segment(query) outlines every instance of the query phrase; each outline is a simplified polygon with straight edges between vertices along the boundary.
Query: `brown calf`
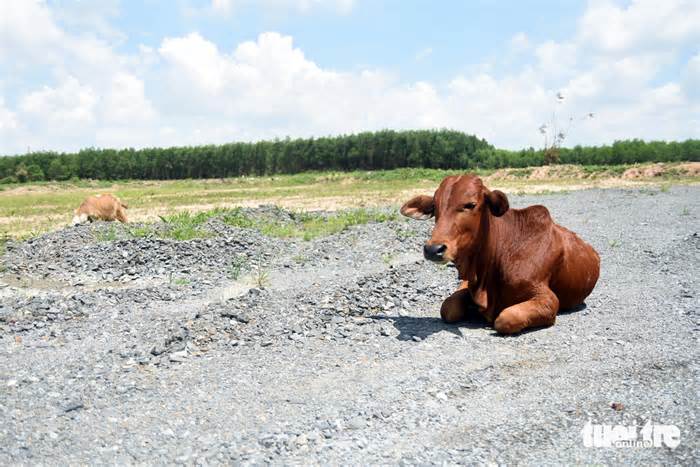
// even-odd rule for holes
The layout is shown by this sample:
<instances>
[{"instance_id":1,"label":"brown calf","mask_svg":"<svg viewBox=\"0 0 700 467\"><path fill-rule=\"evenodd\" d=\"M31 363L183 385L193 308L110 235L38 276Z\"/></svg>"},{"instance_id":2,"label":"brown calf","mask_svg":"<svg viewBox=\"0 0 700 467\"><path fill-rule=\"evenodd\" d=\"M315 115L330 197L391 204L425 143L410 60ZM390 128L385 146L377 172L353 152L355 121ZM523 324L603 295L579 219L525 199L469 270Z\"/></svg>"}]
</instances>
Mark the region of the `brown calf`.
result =
<instances>
[{"instance_id":1,"label":"brown calf","mask_svg":"<svg viewBox=\"0 0 700 467\"><path fill-rule=\"evenodd\" d=\"M86 222L91 222L95 220L112 221L117 220L123 223L127 222L125 210L129 207L116 197L110 194L102 194L104 195L91 196L85 199L79 208L75 209L72 223L75 225Z\"/></svg>"},{"instance_id":2,"label":"brown calf","mask_svg":"<svg viewBox=\"0 0 700 467\"><path fill-rule=\"evenodd\" d=\"M441 316L445 322L455 322L467 318L469 310L477 309L499 333L510 334L517 333L527 328L553 325L558 311L580 305L593 289L599 277L600 261L598 254L591 246L569 230L554 223L546 207L538 205L522 209L510 209L506 195L498 190L490 191L476 175L446 177L433 196L418 196L408 201L400 210L403 215L416 219L435 217L435 225L431 239L424 245L424 257L435 262L453 262L457 267L461 284L457 291L444 301L441 308Z\"/></svg>"}]
</instances>

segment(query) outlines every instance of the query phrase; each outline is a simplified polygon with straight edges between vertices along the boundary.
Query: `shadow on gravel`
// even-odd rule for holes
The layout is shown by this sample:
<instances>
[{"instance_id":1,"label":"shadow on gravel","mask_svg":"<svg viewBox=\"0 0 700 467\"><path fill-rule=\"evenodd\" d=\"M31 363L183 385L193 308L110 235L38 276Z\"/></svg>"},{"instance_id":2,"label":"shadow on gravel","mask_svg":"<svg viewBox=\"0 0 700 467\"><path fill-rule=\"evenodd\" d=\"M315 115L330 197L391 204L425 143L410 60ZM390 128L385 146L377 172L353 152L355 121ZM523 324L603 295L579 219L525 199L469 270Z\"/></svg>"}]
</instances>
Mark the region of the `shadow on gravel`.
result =
<instances>
[{"instance_id":1,"label":"shadow on gravel","mask_svg":"<svg viewBox=\"0 0 700 467\"><path fill-rule=\"evenodd\" d=\"M460 337L464 337L460 328L478 329L487 327L486 320L477 320L463 321L456 324L446 324L440 318L430 317L422 317L400 316L391 317L387 316L371 316L370 319L381 320L388 320L400 332L396 339L406 341L413 340L417 337L421 340L425 339L431 335L443 331L451 333Z\"/></svg>"},{"instance_id":2,"label":"shadow on gravel","mask_svg":"<svg viewBox=\"0 0 700 467\"><path fill-rule=\"evenodd\" d=\"M527 334L548 328L550 326L544 326L542 327L536 327L528 328L515 334L511 335L507 335L501 334L494 330L494 332L490 335L506 338L515 337ZM576 306L568 309L560 310L556 315L566 315L571 314L585 310L588 306L584 303Z\"/></svg>"},{"instance_id":3,"label":"shadow on gravel","mask_svg":"<svg viewBox=\"0 0 700 467\"><path fill-rule=\"evenodd\" d=\"M416 340L416 338L423 340L433 334L443 331L451 333L460 337L464 337L460 328L476 329L489 328L490 326L485 320L479 317L473 317L468 320L453 324L446 324L440 318L430 317L397 316L393 317L389 316L380 316L376 315L369 318L376 320L388 320L399 332L396 338L403 341ZM567 315L585 310L588 306L584 303L575 307L563 310L558 313L560 315ZM537 331L543 328L529 328L515 335L522 335ZM492 336L509 337L513 336L504 336L495 331L493 331Z\"/></svg>"},{"instance_id":4,"label":"shadow on gravel","mask_svg":"<svg viewBox=\"0 0 700 467\"><path fill-rule=\"evenodd\" d=\"M565 315L582 311L586 309L587 307L586 303L581 304L574 307L558 311L558 315Z\"/></svg>"}]
</instances>

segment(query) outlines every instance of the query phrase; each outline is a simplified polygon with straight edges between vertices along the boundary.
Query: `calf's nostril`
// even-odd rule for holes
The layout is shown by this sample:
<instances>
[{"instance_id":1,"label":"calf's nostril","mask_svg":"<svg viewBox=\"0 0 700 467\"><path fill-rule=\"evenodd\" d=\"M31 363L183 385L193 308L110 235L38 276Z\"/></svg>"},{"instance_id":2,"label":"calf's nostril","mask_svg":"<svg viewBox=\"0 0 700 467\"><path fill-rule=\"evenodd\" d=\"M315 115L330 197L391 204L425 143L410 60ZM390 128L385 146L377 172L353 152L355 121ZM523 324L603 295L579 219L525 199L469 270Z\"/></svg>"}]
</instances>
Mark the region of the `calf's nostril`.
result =
<instances>
[{"instance_id":1,"label":"calf's nostril","mask_svg":"<svg viewBox=\"0 0 700 467\"><path fill-rule=\"evenodd\" d=\"M428 259L441 259L447 248L447 246L443 244L432 245L426 244L424 246L424 256Z\"/></svg>"}]
</instances>

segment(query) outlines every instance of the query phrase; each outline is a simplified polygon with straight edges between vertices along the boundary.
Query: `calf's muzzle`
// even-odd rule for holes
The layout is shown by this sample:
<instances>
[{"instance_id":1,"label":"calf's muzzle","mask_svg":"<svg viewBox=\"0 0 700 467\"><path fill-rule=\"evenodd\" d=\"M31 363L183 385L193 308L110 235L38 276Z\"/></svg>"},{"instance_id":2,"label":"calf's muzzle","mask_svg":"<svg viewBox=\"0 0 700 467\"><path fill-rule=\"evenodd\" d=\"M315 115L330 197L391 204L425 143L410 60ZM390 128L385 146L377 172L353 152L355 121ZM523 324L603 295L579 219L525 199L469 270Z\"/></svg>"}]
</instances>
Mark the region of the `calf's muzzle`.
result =
<instances>
[{"instance_id":1,"label":"calf's muzzle","mask_svg":"<svg viewBox=\"0 0 700 467\"><path fill-rule=\"evenodd\" d=\"M444 262L444 254L448 247L444 244L437 244L433 245L425 243L423 251L425 258L431 261L438 262Z\"/></svg>"}]
</instances>

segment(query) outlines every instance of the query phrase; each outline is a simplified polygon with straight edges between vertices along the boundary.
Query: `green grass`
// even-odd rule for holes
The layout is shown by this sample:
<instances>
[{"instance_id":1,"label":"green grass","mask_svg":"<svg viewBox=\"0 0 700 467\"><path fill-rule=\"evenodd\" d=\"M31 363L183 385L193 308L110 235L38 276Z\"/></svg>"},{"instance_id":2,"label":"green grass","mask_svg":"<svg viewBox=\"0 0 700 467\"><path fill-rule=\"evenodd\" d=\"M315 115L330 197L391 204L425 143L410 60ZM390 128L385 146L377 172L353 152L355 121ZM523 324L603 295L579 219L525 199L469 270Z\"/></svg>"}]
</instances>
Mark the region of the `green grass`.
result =
<instances>
[{"instance_id":1,"label":"green grass","mask_svg":"<svg viewBox=\"0 0 700 467\"><path fill-rule=\"evenodd\" d=\"M186 286L190 284L191 282L189 279L185 278L173 278L171 281L172 284L176 286Z\"/></svg>"},{"instance_id":2,"label":"green grass","mask_svg":"<svg viewBox=\"0 0 700 467\"><path fill-rule=\"evenodd\" d=\"M396 254L394 253L383 253L381 258L384 263L384 264L388 265L393 261L396 256Z\"/></svg>"},{"instance_id":3,"label":"green grass","mask_svg":"<svg viewBox=\"0 0 700 467\"><path fill-rule=\"evenodd\" d=\"M337 174L348 177L361 181L377 181L395 183L403 183L407 181L413 181L422 180L426 181L439 182L447 176L463 174L466 170L449 170L421 168L403 168L394 170L378 171L352 172L345 174ZM496 170L491 169L472 169L467 172L474 173L480 176L488 176Z\"/></svg>"},{"instance_id":4,"label":"green grass","mask_svg":"<svg viewBox=\"0 0 700 467\"><path fill-rule=\"evenodd\" d=\"M306 256L302 254L298 254L293 257L292 258L293 261L298 264L303 264L307 262L309 258Z\"/></svg>"},{"instance_id":5,"label":"green grass","mask_svg":"<svg viewBox=\"0 0 700 467\"><path fill-rule=\"evenodd\" d=\"M234 227L259 230L265 236L281 238L297 238L309 240L341 232L353 226L367 223L404 220L397 212L388 212L375 209L364 208L341 211L329 214L300 211L292 212L292 221L248 215L242 208L223 209L219 208L197 213L183 212L159 217L164 224L162 228L151 223L133 227L126 226L128 234L135 238L161 238L181 241L212 237L214 234L206 229L203 224L216 217L226 224ZM112 241L118 238L117 230L110 225L109 229L100 231L94 234L97 241ZM236 259L231 266L230 275L238 277L245 264Z\"/></svg>"},{"instance_id":6,"label":"green grass","mask_svg":"<svg viewBox=\"0 0 700 467\"><path fill-rule=\"evenodd\" d=\"M613 166L607 165L590 165L580 166L585 174L590 176L597 175L604 175L619 176L623 174L626 170L634 166L630 164L622 164Z\"/></svg>"},{"instance_id":7,"label":"green grass","mask_svg":"<svg viewBox=\"0 0 700 467\"><path fill-rule=\"evenodd\" d=\"M166 229L155 233L156 236L182 241L200 238L212 237L212 233L202 228L202 224L213 216L208 212L202 212L195 214L187 212L181 212L176 214L168 216L161 216L161 220L166 224Z\"/></svg>"},{"instance_id":8,"label":"green grass","mask_svg":"<svg viewBox=\"0 0 700 467\"><path fill-rule=\"evenodd\" d=\"M151 226L145 225L137 226L132 227L127 225L127 231L131 237L138 238L149 238L155 236L154 230Z\"/></svg>"},{"instance_id":9,"label":"green grass","mask_svg":"<svg viewBox=\"0 0 700 467\"><path fill-rule=\"evenodd\" d=\"M228 273L228 277L232 280L238 280L244 270L245 270L247 262L247 258L242 255L235 257L231 262L229 266Z\"/></svg>"},{"instance_id":10,"label":"green grass","mask_svg":"<svg viewBox=\"0 0 700 467\"><path fill-rule=\"evenodd\" d=\"M251 228L255 227L255 222L247 216L241 208L232 208L234 209L220 211L221 218L224 223L231 226L242 228Z\"/></svg>"},{"instance_id":11,"label":"green grass","mask_svg":"<svg viewBox=\"0 0 700 467\"><path fill-rule=\"evenodd\" d=\"M252 277L254 285L259 288L264 288L270 284L269 272L265 269L258 267L255 271Z\"/></svg>"},{"instance_id":12,"label":"green grass","mask_svg":"<svg viewBox=\"0 0 700 467\"><path fill-rule=\"evenodd\" d=\"M253 228L268 236L282 238L301 238L308 241L317 238L341 232L353 226L374 222L394 221L399 220L400 214L365 208L342 211L327 215L311 212L299 212L293 213L293 222L286 222L275 220L259 219L246 215L242 209L236 208L229 210L215 210L213 215L220 215L223 222L231 226L242 228Z\"/></svg>"},{"instance_id":13,"label":"green grass","mask_svg":"<svg viewBox=\"0 0 700 467\"><path fill-rule=\"evenodd\" d=\"M400 227L399 226L396 230L395 228L395 233L398 239L402 241L410 238L415 234L412 230Z\"/></svg>"},{"instance_id":14,"label":"green grass","mask_svg":"<svg viewBox=\"0 0 700 467\"><path fill-rule=\"evenodd\" d=\"M112 224L106 229L100 230L92 232L95 239L100 242L105 242L114 241L118 239L118 234L116 229Z\"/></svg>"},{"instance_id":15,"label":"green grass","mask_svg":"<svg viewBox=\"0 0 700 467\"><path fill-rule=\"evenodd\" d=\"M170 285L181 286L185 286L191 284L191 280L187 278L183 277L175 277L174 272L170 271L169 274L169 283Z\"/></svg>"}]
</instances>

